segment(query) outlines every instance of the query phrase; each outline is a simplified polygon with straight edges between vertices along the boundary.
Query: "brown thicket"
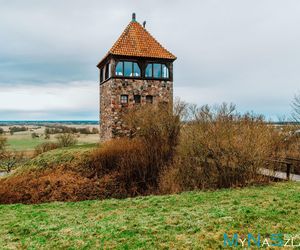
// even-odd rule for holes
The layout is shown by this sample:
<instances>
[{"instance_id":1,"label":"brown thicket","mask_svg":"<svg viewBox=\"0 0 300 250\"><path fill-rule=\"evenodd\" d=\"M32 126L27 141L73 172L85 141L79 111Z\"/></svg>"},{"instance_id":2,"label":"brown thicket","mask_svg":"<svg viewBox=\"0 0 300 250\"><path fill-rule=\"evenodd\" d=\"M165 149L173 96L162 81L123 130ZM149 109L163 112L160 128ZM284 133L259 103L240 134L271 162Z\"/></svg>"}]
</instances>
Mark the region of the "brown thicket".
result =
<instances>
[{"instance_id":1,"label":"brown thicket","mask_svg":"<svg viewBox=\"0 0 300 250\"><path fill-rule=\"evenodd\" d=\"M181 123L180 122L180 116L183 110L181 103L175 105L176 109L174 114L168 105L154 107L150 105L142 108L138 108L125 115L124 119L132 133L132 139L124 138L112 140L106 143L101 147L93 152L89 166L97 177L113 175L118 184L117 189L113 191L115 197L122 197L147 194L156 192L158 186L159 176L164 167L172 162L178 141Z\"/></svg>"},{"instance_id":2,"label":"brown thicket","mask_svg":"<svg viewBox=\"0 0 300 250\"><path fill-rule=\"evenodd\" d=\"M206 106L199 108L194 106L190 107L190 112L192 122L186 123L182 133L181 140L176 157L176 161L163 172L160 178L160 185L161 191L165 193L178 192L186 190L224 188L236 186L243 186L253 183L264 181L258 173L259 168L266 167L266 160L277 156L281 151L281 146L282 137L274 127L265 123L262 117L249 114L241 115L236 112L234 105L223 104L219 107L213 108Z\"/></svg>"},{"instance_id":3,"label":"brown thicket","mask_svg":"<svg viewBox=\"0 0 300 250\"><path fill-rule=\"evenodd\" d=\"M56 200L61 201L74 201L90 199L99 199L111 197L121 198L131 196L164 193L171 193L199 189L210 189L243 186L255 183L261 183L267 181L258 174L259 168L267 166L266 160L279 156L283 157L294 150L299 153L299 140L290 141L288 128L282 129L266 123L262 117L249 114L241 115L237 113L234 106L224 104L215 108L204 106L199 108L181 103L175 103L175 110L171 110L169 106L164 105L156 107L150 105L135 109L124 116L124 120L131 132L132 138L124 138L114 139L103 144L83 157L76 155L77 160L68 164L53 166L49 168L37 168L0 179L0 203L36 203ZM47 151L49 145L45 146L39 150Z\"/></svg>"},{"instance_id":4,"label":"brown thicket","mask_svg":"<svg viewBox=\"0 0 300 250\"><path fill-rule=\"evenodd\" d=\"M144 107L148 111L143 113L140 109L135 110L128 114L123 118L129 121L128 125L134 133L134 138L129 139L125 138L115 139L103 144L97 149L92 151L88 157L84 157L80 160L76 162L76 166L73 164L43 169L35 169L0 180L0 203L13 203L17 202L28 203L35 203L58 200L61 201L76 201L80 200L112 197L121 198L130 196L143 195L157 193L159 176L164 166L171 163L174 156L181 124L180 123L179 115L181 111L178 104L178 112L175 116L168 106L156 107Z\"/></svg>"}]
</instances>

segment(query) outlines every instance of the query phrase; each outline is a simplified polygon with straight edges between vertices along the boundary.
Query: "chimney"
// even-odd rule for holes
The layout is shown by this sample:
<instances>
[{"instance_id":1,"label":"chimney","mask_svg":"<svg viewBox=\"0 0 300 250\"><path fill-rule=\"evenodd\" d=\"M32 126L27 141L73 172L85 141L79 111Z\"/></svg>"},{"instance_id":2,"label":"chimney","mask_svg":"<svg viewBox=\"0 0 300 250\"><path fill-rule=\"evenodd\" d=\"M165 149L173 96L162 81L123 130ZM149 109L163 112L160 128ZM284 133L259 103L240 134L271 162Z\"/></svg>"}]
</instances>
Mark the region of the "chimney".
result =
<instances>
[{"instance_id":1,"label":"chimney","mask_svg":"<svg viewBox=\"0 0 300 250\"><path fill-rule=\"evenodd\" d=\"M132 13L132 22L135 22L136 20L136 14L134 13Z\"/></svg>"},{"instance_id":2,"label":"chimney","mask_svg":"<svg viewBox=\"0 0 300 250\"><path fill-rule=\"evenodd\" d=\"M143 28L147 27L146 26L146 21L144 21L143 24Z\"/></svg>"}]
</instances>

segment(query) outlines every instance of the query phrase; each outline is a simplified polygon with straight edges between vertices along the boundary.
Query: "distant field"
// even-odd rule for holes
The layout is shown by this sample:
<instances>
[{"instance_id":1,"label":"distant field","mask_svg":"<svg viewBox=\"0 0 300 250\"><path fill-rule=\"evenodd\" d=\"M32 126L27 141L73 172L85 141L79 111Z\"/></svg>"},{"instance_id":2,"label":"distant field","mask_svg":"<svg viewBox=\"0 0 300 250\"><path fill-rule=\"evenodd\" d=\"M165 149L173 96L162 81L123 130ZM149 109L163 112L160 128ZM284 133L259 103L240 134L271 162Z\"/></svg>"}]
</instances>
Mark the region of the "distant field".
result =
<instances>
[{"instance_id":1,"label":"distant field","mask_svg":"<svg viewBox=\"0 0 300 250\"><path fill-rule=\"evenodd\" d=\"M43 135L45 130L45 126L38 127L32 125L28 126L25 127L30 127L28 131L21 132L17 132L12 135L8 134L9 128L8 126L1 126L6 132L5 136L7 139L8 144L8 148L12 150L23 151L32 151L38 145L42 143L52 141L56 141L56 136L55 134L50 136L50 139L45 140ZM86 135L80 134L78 138L77 137L78 143L79 145L86 144L91 144L98 143L99 141L99 135L97 134L92 134ZM82 128L85 127L94 128L92 127L98 128L98 125L69 125L67 126L74 127L78 127ZM38 138L34 138L34 140L31 136L32 133L36 133L40 135L40 137Z\"/></svg>"},{"instance_id":2,"label":"distant field","mask_svg":"<svg viewBox=\"0 0 300 250\"><path fill-rule=\"evenodd\" d=\"M37 205L0 205L0 243L1 249L223 249L223 234L227 233L231 238L235 232L241 236L251 233L256 237L260 233L262 238L278 233L295 235L299 233L300 217L299 211L300 193L300 183L278 183L270 186L220 190L213 192L189 192L178 195L141 197L132 199L117 200L113 199L101 201L88 201L72 203L53 203ZM253 241L251 247L255 248Z\"/></svg>"}]
</instances>

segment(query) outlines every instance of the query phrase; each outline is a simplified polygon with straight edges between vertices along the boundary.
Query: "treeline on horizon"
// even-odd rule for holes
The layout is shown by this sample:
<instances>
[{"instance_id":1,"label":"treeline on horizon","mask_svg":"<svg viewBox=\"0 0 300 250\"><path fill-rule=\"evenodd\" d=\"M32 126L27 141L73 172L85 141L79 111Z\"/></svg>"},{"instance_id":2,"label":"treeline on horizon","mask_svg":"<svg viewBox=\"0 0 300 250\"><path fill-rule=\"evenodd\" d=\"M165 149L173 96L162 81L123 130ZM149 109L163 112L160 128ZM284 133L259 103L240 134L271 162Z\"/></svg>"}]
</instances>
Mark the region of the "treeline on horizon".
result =
<instances>
[{"instance_id":1,"label":"treeline on horizon","mask_svg":"<svg viewBox=\"0 0 300 250\"><path fill-rule=\"evenodd\" d=\"M21 121L21 120L19 121L0 121L0 126L14 126L12 125L19 126L24 126L29 125L38 126L57 125L62 125L60 124L69 125L98 125L99 123L99 121L93 120L80 120L76 121L72 120L64 120L58 121L54 120L34 121L25 121L27 120Z\"/></svg>"}]
</instances>

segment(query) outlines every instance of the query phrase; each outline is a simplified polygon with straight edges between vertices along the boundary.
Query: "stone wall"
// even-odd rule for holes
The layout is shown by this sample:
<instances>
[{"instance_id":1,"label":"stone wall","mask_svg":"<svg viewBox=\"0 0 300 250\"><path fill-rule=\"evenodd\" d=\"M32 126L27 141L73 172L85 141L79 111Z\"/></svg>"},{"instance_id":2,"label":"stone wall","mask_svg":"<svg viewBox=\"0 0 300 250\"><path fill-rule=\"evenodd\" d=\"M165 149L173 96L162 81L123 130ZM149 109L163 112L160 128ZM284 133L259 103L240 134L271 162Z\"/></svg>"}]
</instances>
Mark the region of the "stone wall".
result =
<instances>
[{"instance_id":1,"label":"stone wall","mask_svg":"<svg viewBox=\"0 0 300 250\"><path fill-rule=\"evenodd\" d=\"M153 105L157 105L159 103L168 103L173 101L173 82L171 81L132 79L122 79L112 78L100 84L100 137L101 141L105 141L115 137L128 136L130 132L120 117L124 111L137 105L142 105L146 104L146 96L149 95L153 96ZM121 104L120 99L121 95L128 95L128 105ZM134 95L141 95L141 104L135 104L134 99Z\"/></svg>"}]
</instances>

